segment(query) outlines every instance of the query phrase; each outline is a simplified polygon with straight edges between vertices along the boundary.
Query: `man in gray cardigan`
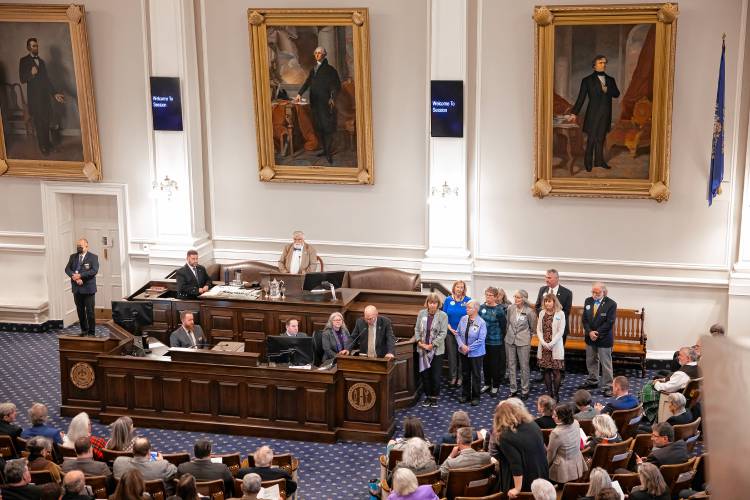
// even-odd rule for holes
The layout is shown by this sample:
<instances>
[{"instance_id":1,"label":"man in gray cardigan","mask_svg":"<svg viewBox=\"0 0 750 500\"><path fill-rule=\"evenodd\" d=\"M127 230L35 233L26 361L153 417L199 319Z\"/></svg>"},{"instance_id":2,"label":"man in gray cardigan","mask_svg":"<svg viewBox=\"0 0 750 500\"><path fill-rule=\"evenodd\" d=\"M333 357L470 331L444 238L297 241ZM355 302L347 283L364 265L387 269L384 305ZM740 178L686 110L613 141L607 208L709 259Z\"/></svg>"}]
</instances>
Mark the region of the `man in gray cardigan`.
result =
<instances>
[{"instance_id":1,"label":"man in gray cardigan","mask_svg":"<svg viewBox=\"0 0 750 500\"><path fill-rule=\"evenodd\" d=\"M449 457L443 463L440 467L441 475L443 482L447 480L450 470L454 469L479 468L490 463L491 458L488 452L474 450L471 446L473 434L473 428L469 427L462 427L457 430L457 445L452 451Z\"/></svg>"}]
</instances>

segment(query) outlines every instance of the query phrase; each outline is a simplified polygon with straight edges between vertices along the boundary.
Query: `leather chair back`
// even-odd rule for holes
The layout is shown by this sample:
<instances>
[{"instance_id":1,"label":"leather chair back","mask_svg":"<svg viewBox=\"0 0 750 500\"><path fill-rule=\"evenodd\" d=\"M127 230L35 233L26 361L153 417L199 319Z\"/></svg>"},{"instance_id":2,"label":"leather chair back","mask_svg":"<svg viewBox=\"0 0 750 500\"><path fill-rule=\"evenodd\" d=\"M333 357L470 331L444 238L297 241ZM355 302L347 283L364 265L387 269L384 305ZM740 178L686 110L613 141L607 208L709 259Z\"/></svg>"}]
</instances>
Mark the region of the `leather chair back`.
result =
<instances>
[{"instance_id":1,"label":"leather chair back","mask_svg":"<svg viewBox=\"0 0 750 500\"><path fill-rule=\"evenodd\" d=\"M242 280L251 283L255 281L261 282L261 272L278 272L278 266L256 261L245 261L229 264L212 264L207 269L210 278L215 281L224 281L224 271L228 269L230 276L230 281L234 279L235 271L239 270L242 274Z\"/></svg>"},{"instance_id":2,"label":"leather chair back","mask_svg":"<svg viewBox=\"0 0 750 500\"><path fill-rule=\"evenodd\" d=\"M355 271L348 271L345 277L343 286L348 288L380 290L411 291L421 291L421 280L419 274L410 273L391 268L379 267Z\"/></svg>"}]
</instances>

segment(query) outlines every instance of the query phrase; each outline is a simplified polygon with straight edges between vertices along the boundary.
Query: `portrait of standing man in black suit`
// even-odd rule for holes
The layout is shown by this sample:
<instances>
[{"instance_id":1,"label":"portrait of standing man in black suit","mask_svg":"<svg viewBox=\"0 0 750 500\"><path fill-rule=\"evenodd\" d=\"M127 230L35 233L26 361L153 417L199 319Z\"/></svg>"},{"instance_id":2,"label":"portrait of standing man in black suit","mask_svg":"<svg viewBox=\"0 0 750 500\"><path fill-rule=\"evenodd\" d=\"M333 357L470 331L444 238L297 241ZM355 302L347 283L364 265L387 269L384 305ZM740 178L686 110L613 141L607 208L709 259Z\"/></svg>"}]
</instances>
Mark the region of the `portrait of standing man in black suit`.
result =
<instances>
[{"instance_id":1,"label":"portrait of standing man in black suit","mask_svg":"<svg viewBox=\"0 0 750 500\"><path fill-rule=\"evenodd\" d=\"M604 159L604 144L612 123L612 99L620 96L620 92L613 77L606 75L607 57L603 55L597 55L592 62L593 72L582 80L578 97L575 103L566 114L572 114L567 121L575 122L575 115L579 115L587 97L588 103L584 119L583 130L586 134L587 138L584 160L584 165L587 172L591 172L593 167L611 168Z\"/></svg>"},{"instance_id":2,"label":"portrait of standing man in black suit","mask_svg":"<svg viewBox=\"0 0 750 500\"><path fill-rule=\"evenodd\" d=\"M337 70L330 65L327 58L327 50L319 45L314 52L315 64L299 91L294 101L300 102L302 94L309 89L310 93L309 97L314 129L323 149L319 156L325 156L329 164L333 163L333 152L332 148L334 136L337 129L337 111L335 107L336 97L341 88L341 83Z\"/></svg>"},{"instance_id":3,"label":"portrait of standing man in black suit","mask_svg":"<svg viewBox=\"0 0 750 500\"><path fill-rule=\"evenodd\" d=\"M177 297L183 299L193 299L208 291L211 285L211 281L206 270L202 265L198 264L198 252L192 249L187 252L186 260L186 264L176 271Z\"/></svg>"},{"instance_id":4,"label":"portrait of standing man in black suit","mask_svg":"<svg viewBox=\"0 0 750 500\"><path fill-rule=\"evenodd\" d=\"M77 241L77 252L71 255L64 271L71 278L71 287L76 307L82 336L95 336L95 316L94 312L95 296L97 290L96 277L99 267L98 257L89 251L89 245L87 240L83 238Z\"/></svg>"},{"instance_id":5,"label":"portrait of standing man in black suit","mask_svg":"<svg viewBox=\"0 0 750 500\"><path fill-rule=\"evenodd\" d=\"M39 149L43 156L48 156L52 147L52 142L50 137L53 112L53 100L61 104L66 100L63 94L55 90L49 77L45 61L39 57L39 44L36 38L29 38L26 43L28 54L19 60L19 77L21 82L26 84L28 108L33 122Z\"/></svg>"}]
</instances>

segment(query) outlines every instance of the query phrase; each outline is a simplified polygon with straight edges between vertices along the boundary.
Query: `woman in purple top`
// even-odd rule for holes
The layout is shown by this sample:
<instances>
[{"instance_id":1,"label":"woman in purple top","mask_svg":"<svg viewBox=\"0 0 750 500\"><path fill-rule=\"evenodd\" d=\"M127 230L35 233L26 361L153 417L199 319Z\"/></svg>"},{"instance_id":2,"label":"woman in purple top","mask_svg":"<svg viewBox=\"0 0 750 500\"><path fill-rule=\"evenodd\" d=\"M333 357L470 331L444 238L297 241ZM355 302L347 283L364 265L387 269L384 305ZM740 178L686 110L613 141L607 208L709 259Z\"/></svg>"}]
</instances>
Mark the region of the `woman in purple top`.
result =
<instances>
[{"instance_id":1,"label":"woman in purple top","mask_svg":"<svg viewBox=\"0 0 750 500\"><path fill-rule=\"evenodd\" d=\"M393 474L393 492L388 496L388 500L438 500L439 498L434 492L432 485L425 485L419 486L416 476L410 469L404 468L396 468Z\"/></svg>"},{"instance_id":2,"label":"woman in purple top","mask_svg":"<svg viewBox=\"0 0 750 500\"><path fill-rule=\"evenodd\" d=\"M337 354L341 354L345 355L349 353L348 348L350 337L349 331L347 329L341 312L333 312L330 316L322 332L321 341L323 353L322 362L335 358Z\"/></svg>"},{"instance_id":3,"label":"woman in purple top","mask_svg":"<svg viewBox=\"0 0 750 500\"><path fill-rule=\"evenodd\" d=\"M459 356L455 337L459 322L466 313L465 305L472 299L466 295L466 283L460 280L453 284L451 295L446 298L442 308L448 317L448 334L445 340L445 355L448 359L450 383L452 385L461 385L461 372Z\"/></svg>"}]
</instances>

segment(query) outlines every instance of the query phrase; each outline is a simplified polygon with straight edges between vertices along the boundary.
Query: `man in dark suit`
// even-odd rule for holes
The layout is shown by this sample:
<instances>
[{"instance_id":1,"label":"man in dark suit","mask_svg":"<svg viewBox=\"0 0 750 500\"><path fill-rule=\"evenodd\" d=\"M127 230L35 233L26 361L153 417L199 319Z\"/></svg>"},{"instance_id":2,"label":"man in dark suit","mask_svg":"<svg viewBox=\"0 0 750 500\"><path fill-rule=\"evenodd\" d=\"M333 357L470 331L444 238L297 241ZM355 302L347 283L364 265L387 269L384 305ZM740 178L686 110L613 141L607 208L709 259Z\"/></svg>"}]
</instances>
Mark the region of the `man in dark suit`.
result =
<instances>
[{"instance_id":1,"label":"man in dark suit","mask_svg":"<svg viewBox=\"0 0 750 500\"><path fill-rule=\"evenodd\" d=\"M617 303L608 297L606 286L600 282L595 282L592 286L592 296L585 299L582 321L585 334L586 352L586 360L588 375L586 382L579 388L595 388L599 386L599 373L601 364L602 380L602 394L607 397L612 396L611 384L613 379L612 363L613 329L616 318Z\"/></svg>"},{"instance_id":2,"label":"man in dark suit","mask_svg":"<svg viewBox=\"0 0 750 500\"><path fill-rule=\"evenodd\" d=\"M665 422L658 424L654 424L652 428L652 433L651 437L653 445L652 451L646 458L642 458L636 455L636 461L639 465L644 462L650 462L657 466L682 464L688 461L690 458L687 448L686 442L682 439L675 441L673 427L669 424Z\"/></svg>"},{"instance_id":3,"label":"man in dark suit","mask_svg":"<svg viewBox=\"0 0 750 500\"><path fill-rule=\"evenodd\" d=\"M395 348L395 337L392 329L391 322L388 318L379 316L375 306L369 305L364 309L364 318L357 319L354 330L351 332L349 351L360 350L368 355L368 357L382 357L389 359L394 358Z\"/></svg>"},{"instance_id":4,"label":"man in dark suit","mask_svg":"<svg viewBox=\"0 0 750 500\"><path fill-rule=\"evenodd\" d=\"M5 500L40 500L45 491L43 488L32 483L31 474L28 468L26 459L16 459L8 461L5 465L4 470L5 482L0 489L0 496Z\"/></svg>"},{"instance_id":5,"label":"man in dark suit","mask_svg":"<svg viewBox=\"0 0 750 500\"><path fill-rule=\"evenodd\" d=\"M546 285L541 287L539 290L535 306L537 314L541 311L543 298L547 294L552 293L556 295L562 306L566 322L563 337L564 343L569 333L569 317L572 306L573 295L571 290L559 284L559 272L555 269L550 269L546 271L545 279Z\"/></svg>"},{"instance_id":6,"label":"man in dark suit","mask_svg":"<svg viewBox=\"0 0 750 500\"><path fill-rule=\"evenodd\" d=\"M196 250L191 249L187 253L185 265L176 271L177 293L178 298L187 299L194 299L209 290L211 285L211 281L206 270L202 265L198 264L198 254Z\"/></svg>"},{"instance_id":7,"label":"man in dark suit","mask_svg":"<svg viewBox=\"0 0 750 500\"><path fill-rule=\"evenodd\" d=\"M170 335L170 347L179 347L190 348L201 347L206 344L206 340L202 330L201 326L194 323L194 314L190 311L183 311L181 314L181 326Z\"/></svg>"},{"instance_id":8,"label":"man in dark suit","mask_svg":"<svg viewBox=\"0 0 750 500\"><path fill-rule=\"evenodd\" d=\"M640 402L636 396L629 393L629 380L623 376L614 377L612 384L612 395L616 398L605 405L596 402L595 409L596 413L602 413L611 414L615 411L632 409L638 406Z\"/></svg>"},{"instance_id":9,"label":"man in dark suit","mask_svg":"<svg viewBox=\"0 0 750 500\"><path fill-rule=\"evenodd\" d=\"M94 500L94 498L86 493L86 488L85 477L83 472L77 470L73 470L65 474L63 481L64 494L60 500Z\"/></svg>"},{"instance_id":10,"label":"man in dark suit","mask_svg":"<svg viewBox=\"0 0 750 500\"><path fill-rule=\"evenodd\" d=\"M313 53L316 61L315 65L310 71L309 75L299 90L295 100L299 102L303 93L309 88L310 92L310 107L312 115L314 128L323 148L319 156L325 156L329 164L333 164L332 153L333 138L337 128L337 113L335 107L335 99L341 87L338 71L328 63L326 49L318 46Z\"/></svg>"},{"instance_id":11,"label":"man in dark suit","mask_svg":"<svg viewBox=\"0 0 750 500\"><path fill-rule=\"evenodd\" d=\"M273 450L268 446L260 446L253 455L254 463L254 467L245 467L241 469L238 474L238 478L243 478L248 474L254 473L259 475L263 481L271 481L283 478L286 483L286 495L288 499L297 490L297 483L293 480L291 475L282 468L272 467L273 457Z\"/></svg>"},{"instance_id":12,"label":"man in dark suit","mask_svg":"<svg viewBox=\"0 0 750 500\"><path fill-rule=\"evenodd\" d=\"M213 463L211 460L211 442L205 438L199 438L194 445L194 454L195 458L189 462L182 463L178 467L178 477L188 473L193 475L197 481L211 481L220 479L224 481L225 492L230 492L234 490L233 477L228 467L222 463Z\"/></svg>"},{"instance_id":13,"label":"man in dark suit","mask_svg":"<svg viewBox=\"0 0 750 500\"><path fill-rule=\"evenodd\" d=\"M83 238L77 241L77 252L71 255L65 269L65 273L71 278L71 287L76 307L82 336L95 336L95 317L94 313L95 295L97 290L96 277L99 268L98 257L89 251L88 241Z\"/></svg>"},{"instance_id":14,"label":"man in dark suit","mask_svg":"<svg viewBox=\"0 0 750 500\"><path fill-rule=\"evenodd\" d=\"M36 38L28 38L26 45L29 54L21 58L19 62L19 77L21 82L27 84L27 99L29 112L33 120L39 149L44 156L48 155L52 145L50 139L50 127L52 119L52 99L60 103L64 103L64 95L55 90L49 78L44 60L39 57L39 45Z\"/></svg>"},{"instance_id":15,"label":"man in dark suit","mask_svg":"<svg viewBox=\"0 0 750 500\"><path fill-rule=\"evenodd\" d=\"M587 136L587 141L584 159L584 165L589 173L594 165L607 169L612 168L604 161L604 144L607 134L611 128L612 118L612 99L620 96L615 80L605 73L607 62L606 55L597 55L592 62L593 72L582 80L578 97L570 112L576 116L580 113L586 99L588 96L588 105L584 119L583 130ZM571 117L569 121L574 121L576 117Z\"/></svg>"}]
</instances>

